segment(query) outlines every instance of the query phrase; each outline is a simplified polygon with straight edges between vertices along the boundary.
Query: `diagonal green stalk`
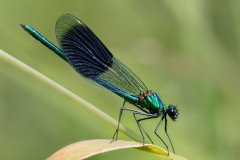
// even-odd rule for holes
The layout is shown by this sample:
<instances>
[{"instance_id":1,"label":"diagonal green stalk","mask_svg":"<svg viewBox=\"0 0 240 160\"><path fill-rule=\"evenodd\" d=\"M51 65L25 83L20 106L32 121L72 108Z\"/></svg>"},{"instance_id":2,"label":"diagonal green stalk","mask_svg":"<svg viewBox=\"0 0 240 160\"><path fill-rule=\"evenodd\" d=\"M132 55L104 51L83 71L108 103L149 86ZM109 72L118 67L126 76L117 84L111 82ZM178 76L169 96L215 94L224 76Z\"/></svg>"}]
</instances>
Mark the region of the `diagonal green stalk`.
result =
<instances>
[{"instance_id":1,"label":"diagonal green stalk","mask_svg":"<svg viewBox=\"0 0 240 160\"><path fill-rule=\"evenodd\" d=\"M0 58L2 58L2 59L16 67L25 72L47 84L55 89L59 91L76 102L90 111L102 119L109 123L115 127L117 127L118 122L113 118L97 108L91 104L65 88L52 80L24 63L10 55L0 49ZM120 124L119 129L119 130L125 134L129 137L136 141L141 142L142 142L142 138L127 127Z\"/></svg>"}]
</instances>

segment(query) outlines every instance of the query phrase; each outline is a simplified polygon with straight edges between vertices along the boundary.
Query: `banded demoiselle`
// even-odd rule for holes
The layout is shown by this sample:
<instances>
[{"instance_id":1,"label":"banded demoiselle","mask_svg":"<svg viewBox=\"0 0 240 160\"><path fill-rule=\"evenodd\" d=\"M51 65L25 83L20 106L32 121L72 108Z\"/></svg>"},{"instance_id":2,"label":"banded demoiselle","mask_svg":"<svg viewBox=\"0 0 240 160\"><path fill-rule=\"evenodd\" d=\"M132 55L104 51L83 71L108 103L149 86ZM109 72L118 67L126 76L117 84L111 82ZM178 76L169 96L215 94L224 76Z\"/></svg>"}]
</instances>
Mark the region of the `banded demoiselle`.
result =
<instances>
[{"instance_id":1,"label":"banded demoiselle","mask_svg":"<svg viewBox=\"0 0 240 160\"><path fill-rule=\"evenodd\" d=\"M140 121L156 118L161 118L155 129L154 132L164 144L168 151L168 146L163 140L157 132L158 129L163 120L165 123L165 132L171 144L174 154L175 152L171 140L167 132L167 114L174 122L178 117L178 111L174 105L165 106L161 100L157 93L153 92L147 88L143 82L126 66L122 62L115 58L111 52L107 48L89 28L82 21L70 14L63 14L57 19L55 30L57 39L61 49L56 46L31 27L26 25L21 25L27 32L67 62L83 77L87 80L96 85L111 91L124 99L124 101L120 111L118 122L118 126L112 139L117 140L120 120L124 110L133 112L133 115L136 121L144 142L144 137L143 132L145 133L152 143L153 142L141 125ZM125 102L128 102L138 108L137 110L125 107ZM136 115L146 116L145 118L137 119Z\"/></svg>"}]
</instances>

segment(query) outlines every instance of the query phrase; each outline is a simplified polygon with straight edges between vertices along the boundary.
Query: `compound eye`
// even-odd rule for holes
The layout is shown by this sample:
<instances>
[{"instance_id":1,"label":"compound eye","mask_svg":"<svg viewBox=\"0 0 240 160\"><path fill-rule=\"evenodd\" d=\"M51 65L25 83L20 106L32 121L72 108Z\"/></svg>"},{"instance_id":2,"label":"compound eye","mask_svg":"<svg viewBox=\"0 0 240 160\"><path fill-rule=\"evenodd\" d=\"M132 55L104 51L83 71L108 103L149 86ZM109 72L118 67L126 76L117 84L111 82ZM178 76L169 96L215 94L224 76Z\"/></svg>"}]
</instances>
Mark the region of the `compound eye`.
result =
<instances>
[{"instance_id":1,"label":"compound eye","mask_svg":"<svg viewBox=\"0 0 240 160\"><path fill-rule=\"evenodd\" d=\"M169 105L168 110L167 112L169 117L174 121L178 118L178 112L175 106L173 105Z\"/></svg>"}]
</instances>

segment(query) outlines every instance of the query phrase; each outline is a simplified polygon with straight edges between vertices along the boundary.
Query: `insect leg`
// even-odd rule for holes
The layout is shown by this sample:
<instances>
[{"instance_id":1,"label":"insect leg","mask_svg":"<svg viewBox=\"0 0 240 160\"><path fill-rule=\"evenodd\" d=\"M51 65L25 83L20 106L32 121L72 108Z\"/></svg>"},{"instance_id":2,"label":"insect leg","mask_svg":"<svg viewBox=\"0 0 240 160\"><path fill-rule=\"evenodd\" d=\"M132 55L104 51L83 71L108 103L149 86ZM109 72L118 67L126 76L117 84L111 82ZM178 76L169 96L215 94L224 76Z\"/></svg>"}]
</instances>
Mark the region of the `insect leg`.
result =
<instances>
[{"instance_id":1,"label":"insect leg","mask_svg":"<svg viewBox=\"0 0 240 160\"><path fill-rule=\"evenodd\" d=\"M124 102L120 110L119 116L117 129L116 130L114 134L112 139L117 141L118 137L119 126L122 115L123 110L125 109L124 106L126 101L124 99ZM116 135L116 139L115 137Z\"/></svg>"},{"instance_id":2,"label":"insect leg","mask_svg":"<svg viewBox=\"0 0 240 160\"><path fill-rule=\"evenodd\" d=\"M171 144L172 150L173 148L173 152L175 155L175 151L171 140L170 137L167 132L167 117L165 116L164 120L165 118L165 132Z\"/></svg>"},{"instance_id":3,"label":"insect leg","mask_svg":"<svg viewBox=\"0 0 240 160\"><path fill-rule=\"evenodd\" d=\"M153 145L153 142L150 137L144 129L140 124L140 120L141 121L149 119L158 118L158 116L156 115L151 114L139 111L135 111L134 110L133 115L138 125L138 127L142 136L143 140L143 146L145 142L144 143L145 139L144 136L142 132L143 130L144 132L147 136L148 138L151 142ZM140 119L137 119L136 117L137 113L139 115L149 116L148 117Z\"/></svg>"},{"instance_id":4,"label":"insect leg","mask_svg":"<svg viewBox=\"0 0 240 160\"><path fill-rule=\"evenodd\" d=\"M165 120L165 133L166 131L166 115L163 115L160 121L156 127L154 131L154 132L163 143L166 147L168 152L168 156L169 154L169 150L167 145L163 140L158 134L157 131L163 120L164 118Z\"/></svg>"},{"instance_id":5,"label":"insect leg","mask_svg":"<svg viewBox=\"0 0 240 160\"><path fill-rule=\"evenodd\" d=\"M114 134L112 139L115 140L119 139L118 138L118 135L119 127L122 115L122 114L124 110L131 111L134 113L134 112L140 114L141 112L142 115L146 115L150 116L153 114L150 114L145 110L141 108L139 108L143 111L139 111L129 108L125 108L124 106L126 101L124 101L123 105L120 110L118 124L117 128ZM136 121L138 120L136 118L135 115L134 116ZM145 131L145 130L143 131L147 134ZM151 140L149 136L147 135L149 138ZM141 129L140 130L141 132Z\"/></svg>"}]
</instances>

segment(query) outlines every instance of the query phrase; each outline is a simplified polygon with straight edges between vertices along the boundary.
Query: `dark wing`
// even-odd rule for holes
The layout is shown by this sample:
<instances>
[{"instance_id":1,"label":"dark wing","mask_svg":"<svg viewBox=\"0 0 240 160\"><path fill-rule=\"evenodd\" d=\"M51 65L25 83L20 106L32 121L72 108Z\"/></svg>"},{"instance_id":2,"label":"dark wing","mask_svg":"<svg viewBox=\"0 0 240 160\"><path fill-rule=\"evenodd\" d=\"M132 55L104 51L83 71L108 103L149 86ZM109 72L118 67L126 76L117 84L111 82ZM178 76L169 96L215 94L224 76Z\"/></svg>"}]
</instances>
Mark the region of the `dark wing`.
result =
<instances>
[{"instance_id":1,"label":"dark wing","mask_svg":"<svg viewBox=\"0 0 240 160\"><path fill-rule=\"evenodd\" d=\"M58 42L60 46L67 58L70 64L78 73L89 81L99 86L106 88L119 95L123 97L127 94L138 96L139 94L147 91L148 89L140 79L127 67L113 56L112 54L106 47L90 29L81 21L77 18L69 14L64 14L59 17L56 24L56 34Z\"/></svg>"}]
</instances>

